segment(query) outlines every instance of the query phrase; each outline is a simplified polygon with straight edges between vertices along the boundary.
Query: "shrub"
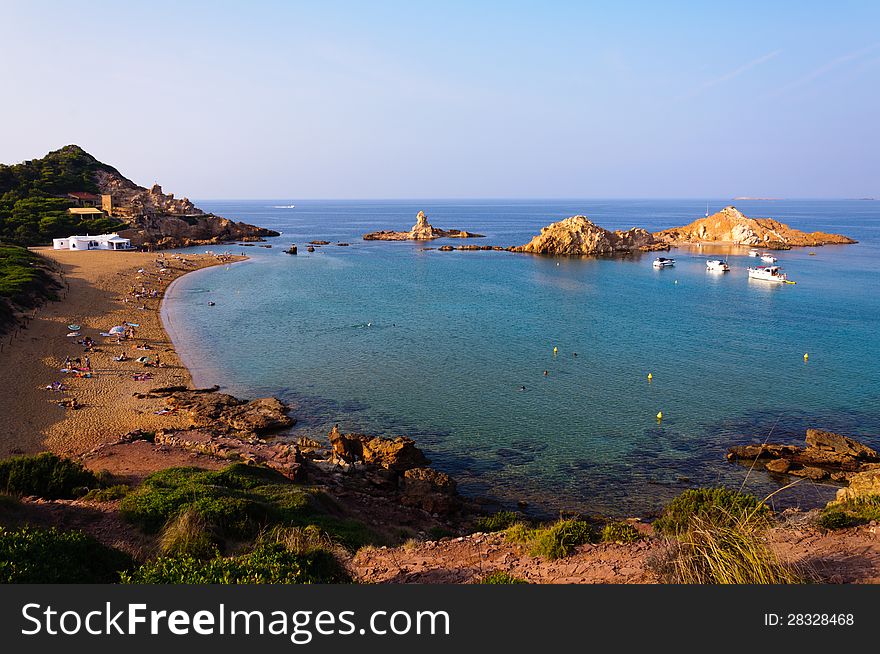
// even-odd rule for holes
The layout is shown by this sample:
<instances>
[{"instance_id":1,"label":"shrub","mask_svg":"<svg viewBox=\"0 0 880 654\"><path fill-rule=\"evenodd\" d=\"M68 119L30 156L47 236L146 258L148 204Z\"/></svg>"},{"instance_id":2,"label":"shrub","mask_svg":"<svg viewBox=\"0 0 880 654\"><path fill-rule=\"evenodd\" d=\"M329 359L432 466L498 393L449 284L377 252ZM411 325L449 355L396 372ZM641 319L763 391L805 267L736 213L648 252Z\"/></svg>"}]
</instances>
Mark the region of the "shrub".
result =
<instances>
[{"instance_id":1,"label":"shrub","mask_svg":"<svg viewBox=\"0 0 880 654\"><path fill-rule=\"evenodd\" d=\"M169 556L188 556L198 559L210 559L219 555L219 540L211 527L199 513L190 507L182 511L168 522L164 528L160 540L160 547L163 554Z\"/></svg>"},{"instance_id":2,"label":"shrub","mask_svg":"<svg viewBox=\"0 0 880 654\"><path fill-rule=\"evenodd\" d=\"M0 491L18 496L33 495L49 499L71 499L83 494L88 488L98 486L98 482L94 474L83 467L81 463L68 459L59 457L52 453L46 452L31 456L16 456L0 461Z\"/></svg>"},{"instance_id":3,"label":"shrub","mask_svg":"<svg viewBox=\"0 0 880 654\"><path fill-rule=\"evenodd\" d=\"M679 584L788 584L803 583L803 578L795 568L782 563L771 549L763 542L762 533L767 525L766 521L755 517L748 508L738 519L721 523L716 520L702 516L692 518L686 531L682 532L668 544L666 555L653 565L664 582Z\"/></svg>"},{"instance_id":4,"label":"shrub","mask_svg":"<svg viewBox=\"0 0 880 654\"><path fill-rule=\"evenodd\" d=\"M189 556L161 557L147 563L130 573L122 575L122 583L150 584L281 584L344 583L350 581L350 577L331 554L323 550L316 550L306 554L292 553L281 544L259 545L250 553L233 557L218 557L205 561Z\"/></svg>"},{"instance_id":5,"label":"shrub","mask_svg":"<svg viewBox=\"0 0 880 654\"><path fill-rule=\"evenodd\" d=\"M170 468L152 474L145 479L141 486L126 496L120 504L120 511L125 518L151 533L158 532L168 520L186 508L192 509L208 522L217 525L225 534L233 536L252 536L267 519L269 510L266 505L236 487L226 484L240 484L250 478L241 475L220 473L196 468Z\"/></svg>"},{"instance_id":6,"label":"shrub","mask_svg":"<svg viewBox=\"0 0 880 654\"><path fill-rule=\"evenodd\" d=\"M148 532L156 533L172 518L182 511L191 509L226 536L245 538L254 536L267 526L276 524L303 528L313 525L351 549L377 541L376 534L359 521L329 514L334 508L325 494L293 483L275 470L242 464L233 464L219 472L195 468L171 468L154 473L146 478L141 486L127 495L120 504L122 515Z\"/></svg>"},{"instance_id":7,"label":"shrub","mask_svg":"<svg viewBox=\"0 0 880 654\"><path fill-rule=\"evenodd\" d=\"M531 528L522 523L518 523L509 528L506 533L507 540L527 545L532 556L548 558L552 560L565 557L571 554L576 546L595 541L595 534L591 525L584 521L568 519L559 521L548 526L537 528Z\"/></svg>"},{"instance_id":8,"label":"shrub","mask_svg":"<svg viewBox=\"0 0 880 654\"><path fill-rule=\"evenodd\" d=\"M691 489L682 493L666 506L661 516L653 524L654 529L660 533L672 535L686 531L691 520L695 518L716 522L721 525L736 523L744 513L754 514L755 517L766 516L769 510L764 504L753 496L721 487L709 488Z\"/></svg>"},{"instance_id":9,"label":"shrub","mask_svg":"<svg viewBox=\"0 0 880 654\"><path fill-rule=\"evenodd\" d=\"M313 525L305 527L287 527L278 525L268 532L261 538L261 542L272 544L276 543L284 546L287 550L296 554L307 554L319 550L331 551L335 548L332 539L318 527Z\"/></svg>"},{"instance_id":10,"label":"shrub","mask_svg":"<svg viewBox=\"0 0 880 654\"><path fill-rule=\"evenodd\" d=\"M0 583L109 583L117 581L121 571L130 568L133 562L127 554L101 544L92 538L78 531L59 531L55 529L45 529L26 526L12 530L0 527Z\"/></svg>"},{"instance_id":11,"label":"shrub","mask_svg":"<svg viewBox=\"0 0 880 654\"><path fill-rule=\"evenodd\" d=\"M604 526L601 533L601 541L605 542L626 543L631 543L640 540L642 537L638 530L630 524L623 522L611 522Z\"/></svg>"},{"instance_id":12,"label":"shrub","mask_svg":"<svg viewBox=\"0 0 880 654\"><path fill-rule=\"evenodd\" d=\"M502 531L509 528L522 520L522 516L518 513L511 511L500 511L488 516L479 517L475 522L475 528L477 531L490 532Z\"/></svg>"},{"instance_id":13,"label":"shrub","mask_svg":"<svg viewBox=\"0 0 880 654\"><path fill-rule=\"evenodd\" d=\"M880 520L880 495L872 495L830 504L822 511L818 521L819 525L827 529L841 529Z\"/></svg>"},{"instance_id":14,"label":"shrub","mask_svg":"<svg viewBox=\"0 0 880 654\"><path fill-rule=\"evenodd\" d=\"M106 502L121 499L127 495L130 490L129 486L124 484L118 484L103 488L90 490L81 498L84 500L98 502Z\"/></svg>"},{"instance_id":15,"label":"shrub","mask_svg":"<svg viewBox=\"0 0 880 654\"><path fill-rule=\"evenodd\" d=\"M479 582L480 584L491 585L502 585L529 584L526 580L512 575L505 571L497 570L481 578Z\"/></svg>"}]
</instances>

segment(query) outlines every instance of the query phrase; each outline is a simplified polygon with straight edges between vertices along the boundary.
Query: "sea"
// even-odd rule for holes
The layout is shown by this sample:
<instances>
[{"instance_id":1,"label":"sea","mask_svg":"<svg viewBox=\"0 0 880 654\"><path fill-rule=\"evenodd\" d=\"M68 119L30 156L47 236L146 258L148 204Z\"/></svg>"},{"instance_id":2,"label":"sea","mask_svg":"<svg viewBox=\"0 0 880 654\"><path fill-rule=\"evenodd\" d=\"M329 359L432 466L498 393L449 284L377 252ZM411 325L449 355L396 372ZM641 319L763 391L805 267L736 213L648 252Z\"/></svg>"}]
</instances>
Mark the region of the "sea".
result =
<instances>
[{"instance_id":1,"label":"sea","mask_svg":"<svg viewBox=\"0 0 880 654\"><path fill-rule=\"evenodd\" d=\"M733 203L749 217L773 217L801 230L841 233L860 241L855 245L800 248L774 253L794 284L776 285L747 278L748 247L708 246L673 249L674 268L653 269L654 253L623 258L563 258L490 251L438 252L439 245L471 243L507 246L526 243L547 224L578 213L611 230L638 226L656 230L683 225L705 215L707 200L291 200L199 201L204 210L282 232L264 244L217 246L213 250L248 255L246 262L199 271L177 280L164 303L163 315L177 349L199 385L216 384L242 397L275 395L292 405L297 427L279 438L322 437L336 423L344 431L412 437L436 467L454 476L462 493L489 506L520 507L539 516L565 512L649 516L687 487L723 485L766 497L776 506L816 507L835 495L836 486L782 477L726 461L728 446L766 441L802 444L808 427L836 430L880 448L880 202L868 200L752 200ZM441 239L429 243L364 241L362 234L383 229L408 230L421 209L436 227L464 229L486 235L477 240ZM705 261L726 257L732 270L723 274L707 272ZM707 203L711 213L733 202L717 198ZM307 253L311 239L331 242ZM283 252L293 243L299 248L296 257Z\"/></svg>"}]
</instances>

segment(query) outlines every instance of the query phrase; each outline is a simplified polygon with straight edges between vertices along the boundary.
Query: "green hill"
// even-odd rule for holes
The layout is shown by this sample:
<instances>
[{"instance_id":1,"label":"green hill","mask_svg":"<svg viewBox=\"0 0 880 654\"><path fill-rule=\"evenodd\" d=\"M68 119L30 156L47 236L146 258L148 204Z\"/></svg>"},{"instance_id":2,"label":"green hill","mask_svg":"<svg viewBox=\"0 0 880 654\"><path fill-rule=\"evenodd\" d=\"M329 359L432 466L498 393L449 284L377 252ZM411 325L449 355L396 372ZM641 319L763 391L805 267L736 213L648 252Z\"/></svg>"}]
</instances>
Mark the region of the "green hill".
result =
<instances>
[{"instance_id":1,"label":"green hill","mask_svg":"<svg viewBox=\"0 0 880 654\"><path fill-rule=\"evenodd\" d=\"M75 204L66 195L72 192L100 193L95 174L100 169L121 176L116 169L99 161L76 145L68 145L41 158L13 165L0 165L0 241L25 245L48 244L52 238L68 236L73 233L99 233L112 231L123 224L107 217L88 218L69 215L66 210Z\"/></svg>"}]
</instances>

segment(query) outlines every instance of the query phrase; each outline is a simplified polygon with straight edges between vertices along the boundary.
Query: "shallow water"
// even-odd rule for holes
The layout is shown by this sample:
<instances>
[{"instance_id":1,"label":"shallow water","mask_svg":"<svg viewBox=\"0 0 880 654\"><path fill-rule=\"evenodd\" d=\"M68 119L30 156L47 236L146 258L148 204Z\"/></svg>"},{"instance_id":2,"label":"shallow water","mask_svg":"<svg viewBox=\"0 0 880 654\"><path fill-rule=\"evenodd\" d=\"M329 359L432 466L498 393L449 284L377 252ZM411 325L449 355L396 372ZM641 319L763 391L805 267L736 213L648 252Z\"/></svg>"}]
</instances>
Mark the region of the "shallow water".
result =
<instances>
[{"instance_id":1,"label":"shallow water","mask_svg":"<svg viewBox=\"0 0 880 654\"><path fill-rule=\"evenodd\" d=\"M438 466L454 474L464 491L509 503L522 499L539 508L621 513L647 513L687 486L712 483L742 484L748 471L723 461L727 445L765 438L800 442L807 425L842 430L877 446L880 417L880 201L753 201L736 203L746 215L775 217L798 228L845 233L860 244L778 252L780 263L798 285L776 286L746 278L747 248L693 248L674 250L675 268L653 270L652 255L623 259L560 259L502 252L441 252L423 249L445 243L364 242L359 235L378 229L408 229L421 208L435 226L486 233L480 244L523 244L546 223L581 212L609 229L641 226L654 230L690 222L705 212L705 202L663 200L346 202L271 200L198 203L206 210L283 231L271 248L230 247L253 258L245 263L201 271L178 280L165 307L176 344L199 384L218 383L241 395L277 394L298 407L296 435L324 433L336 422L345 430L413 436ZM803 483L775 497L784 504L816 504L835 490ZM779 487L767 474L752 472L745 486L764 495ZM730 257L731 273L706 273L705 258L718 252ZM325 246L308 255L304 245L312 239L350 242L350 247ZM294 241L300 248L296 257L280 250ZM715 200L711 212L730 203Z\"/></svg>"}]
</instances>

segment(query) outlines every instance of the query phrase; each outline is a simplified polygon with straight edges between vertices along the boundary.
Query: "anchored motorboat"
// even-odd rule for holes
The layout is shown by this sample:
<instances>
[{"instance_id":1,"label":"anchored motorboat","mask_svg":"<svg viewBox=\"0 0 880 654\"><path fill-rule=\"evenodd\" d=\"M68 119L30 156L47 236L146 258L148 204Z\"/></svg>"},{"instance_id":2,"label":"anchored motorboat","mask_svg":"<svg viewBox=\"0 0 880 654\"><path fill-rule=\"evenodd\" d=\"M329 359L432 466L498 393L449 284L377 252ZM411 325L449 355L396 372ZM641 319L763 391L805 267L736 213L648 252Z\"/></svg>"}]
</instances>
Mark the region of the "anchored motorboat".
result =
<instances>
[{"instance_id":1,"label":"anchored motorboat","mask_svg":"<svg viewBox=\"0 0 880 654\"><path fill-rule=\"evenodd\" d=\"M753 257L757 257L761 256L759 251L756 249L750 249L748 253L748 256Z\"/></svg>"},{"instance_id":2,"label":"anchored motorboat","mask_svg":"<svg viewBox=\"0 0 880 654\"><path fill-rule=\"evenodd\" d=\"M777 283L795 283L793 282L789 282L786 275L779 266L759 266L754 268L748 268L748 274L749 278L754 279Z\"/></svg>"},{"instance_id":3,"label":"anchored motorboat","mask_svg":"<svg viewBox=\"0 0 880 654\"><path fill-rule=\"evenodd\" d=\"M707 271L714 272L727 272L731 269L728 264L725 260L721 259L711 259L706 261Z\"/></svg>"},{"instance_id":4,"label":"anchored motorboat","mask_svg":"<svg viewBox=\"0 0 880 654\"><path fill-rule=\"evenodd\" d=\"M652 264L654 268L658 268L671 267L675 265L675 259L663 257L659 257L654 260Z\"/></svg>"},{"instance_id":5,"label":"anchored motorboat","mask_svg":"<svg viewBox=\"0 0 880 654\"><path fill-rule=\"evenodd\" d=\"M769 254L766 253L760 256L761 260L767 263L775 263L777 262L777 258Z\"/></svg>"}]
</instances>

